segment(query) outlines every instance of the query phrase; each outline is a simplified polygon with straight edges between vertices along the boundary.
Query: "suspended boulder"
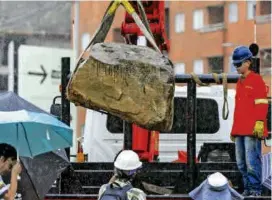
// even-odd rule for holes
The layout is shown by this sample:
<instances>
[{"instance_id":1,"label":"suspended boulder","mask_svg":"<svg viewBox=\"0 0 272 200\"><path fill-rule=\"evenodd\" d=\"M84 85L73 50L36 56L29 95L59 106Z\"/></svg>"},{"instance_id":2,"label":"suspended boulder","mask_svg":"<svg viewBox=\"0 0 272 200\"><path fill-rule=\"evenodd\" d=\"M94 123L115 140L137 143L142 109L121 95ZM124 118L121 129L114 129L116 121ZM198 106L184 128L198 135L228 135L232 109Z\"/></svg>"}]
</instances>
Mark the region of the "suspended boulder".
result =
<instances>
[{"instance_id":1,"label":"suspended boulder","mask_svg":"<svg viewBox=\"0 0 272 200\"><path fill-rule=\"evenodd\" d=\"M86 108L97 110L103 110L130 122L135 123L140 126L151 130L166 131L171 130L173 119L174 77L174 70L168 58L150 48L142 46L131 45L112 43L97 43L91 47L89 58L83 61L71 78L70 83L67 89L67 96L70 101Z\"/></svg>"}]
</instances>

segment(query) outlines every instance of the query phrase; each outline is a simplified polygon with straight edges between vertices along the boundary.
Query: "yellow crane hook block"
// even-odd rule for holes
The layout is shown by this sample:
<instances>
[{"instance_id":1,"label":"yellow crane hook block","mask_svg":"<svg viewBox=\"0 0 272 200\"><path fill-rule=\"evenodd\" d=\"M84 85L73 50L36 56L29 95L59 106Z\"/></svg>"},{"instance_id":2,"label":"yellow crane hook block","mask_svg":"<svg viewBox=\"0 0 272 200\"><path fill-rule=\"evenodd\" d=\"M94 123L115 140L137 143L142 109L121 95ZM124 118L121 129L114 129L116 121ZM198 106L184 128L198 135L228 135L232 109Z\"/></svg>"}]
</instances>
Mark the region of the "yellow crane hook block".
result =
<instances>
[{"instance_id":1,"label":"yellow crane hook block","mask_svg":"<svg viewBox=\"0 0 272 200\"><path fill-rule=\"evenodd\" d=\"M135 123L150 130L167 131L171 130L173 119L174 78L173 66L165 56L150 48L141 46L112 43L97 43L91 47L89 58L82 62L73 76L67 89L67 96L70 101L76 104L90 109L106 111L127 121Z\"/></svg>"}]
</instances>

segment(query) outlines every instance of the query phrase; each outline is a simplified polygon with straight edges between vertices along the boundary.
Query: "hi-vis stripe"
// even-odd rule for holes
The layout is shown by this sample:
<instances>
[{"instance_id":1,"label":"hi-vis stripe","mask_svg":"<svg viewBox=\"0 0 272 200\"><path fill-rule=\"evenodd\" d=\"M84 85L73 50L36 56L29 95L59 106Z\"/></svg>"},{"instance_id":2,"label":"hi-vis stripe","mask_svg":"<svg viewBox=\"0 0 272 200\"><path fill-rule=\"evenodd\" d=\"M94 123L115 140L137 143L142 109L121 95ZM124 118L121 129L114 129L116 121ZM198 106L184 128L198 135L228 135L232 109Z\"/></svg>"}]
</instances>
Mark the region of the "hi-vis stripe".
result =
<instances>
[{"instance_id":1,"label":"hi-vis stripe","mask_svg":"<svg viewBox=\"0 0 272 200\"><path fill-rule=\"evenodd\" d=\"M271 99L255 99L255 104L267 104L271 103Z\"/></svg>"}]
</instances>

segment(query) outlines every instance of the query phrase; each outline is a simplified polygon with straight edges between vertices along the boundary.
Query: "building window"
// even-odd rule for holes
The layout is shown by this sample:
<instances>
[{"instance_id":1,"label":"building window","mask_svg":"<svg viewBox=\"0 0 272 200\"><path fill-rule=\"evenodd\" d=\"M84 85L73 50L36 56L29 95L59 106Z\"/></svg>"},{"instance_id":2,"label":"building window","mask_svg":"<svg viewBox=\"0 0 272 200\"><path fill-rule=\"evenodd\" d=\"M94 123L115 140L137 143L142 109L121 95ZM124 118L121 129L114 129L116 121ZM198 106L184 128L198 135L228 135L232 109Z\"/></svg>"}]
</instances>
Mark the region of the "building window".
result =
<instances>
[{"instance_id":1,"label":"building window","mask_svg":"<svg viewBox=\"0 0 272 200\"><path fill-rule=\"evenodd\" d=\"M193 13L193 27L195 30L200 29L203 27L204 21L204 17L203 10L195 10Z\"/></svg>"},{"instance_id":2,"label":"building window","mask_svg":"<svg viewBox=\"0 0 272 200\"><path fill-rule=\"evenodd\" d=\"M223 73L224 71L224 64L223 60L224 60L222 56L217 56L219 57L212 57L208 58L209 72L212 73Z\"/></svg>"},{"instance_id":3,"label":"building window","mask_svg":"<svg viewBox=\"0 0 272 200\"><path fill-rule=\"evenodd\" d=\"M199 74L203 74L204 70L203 65L203 60L194 60L193 66L194 70L194 73Z\"/></svg>"},{"instance_id":4,"label":"building window","mask_svg":"<svg viewBox=\"0 0 272 200\"><path fill-rule=\"evenodd\" d=\"M81 39L81 45L82 51L84 51L86 47L87 47L89 43L91 38L90 39L90 34L88 33L83 33Z\"/></svg>"},{"instance_id":5,"label":"building window","mask_svg":"<svg viewBox=\"0 0 272 200\"><path fill-rule=\"evenodd\" d=\"M140 46L147 46L147 40L145 36L138 36L137 41L137 45Z\"/></svg>"},{"instance_id":6,"label":"building window","mask_svg":"<svg viewBox=\"0 0 272 200\"><path fill-rule=\"evenodd\" d=\"M180 13L176 15L175 18L175 31L176 33L180 33L185 31L185 15L181 13Z\"/></svg>"},{"instance_id":7,"label":"building window","mask_svg":"<svg viewBox=\"0 0 272 200\"><path fill-rule=\"evenodd\" d=\"M124 43L124 39L122 35L121 34L121 29L119 28L114 28L113 31L113 41L117 43Z\"/></svg>"},{"instance_id":8,"label":"building window","mask_svg":"<svg viewBox=\"0 0 272 200\"><path fill-rule=\"evenodd\" d=\"M229 6L229 14L228 12L229 16L228 14L229 21L230 23L234 23L238 21L238 7L237 3L230 3Z\"/></svg>"},{"instance_id":9,"label":"building window","mask_svg":"<svg viewBox=\"0 0 272 200\"><path fill-rule=\"evenodd\" d=\"M256 1L247 1L247 19L251 20L252 18L253 20L256 15Z\"/></svg>"},{"instance_id":10,"label":"building window","mask_svg":"<svg viewBox=\"0 0 272 200\"><path fill-rule=\"evenodd\" d=\"M260 1L260 15L267 15L271 14L271 1Z\"/></svg>"},{"instance_id":11,"label":"building window","mask_svg":"<svg viewBox=\"0 0 272 200\"><path fill-rule=\"evenodd\" d=\"M176 63L175 66L174 71L175 69L175 74L184 74L185 72L185 64L183 63Z\"/></svg>"},{"instance_id":12,"label":"building window","mask_svg":"<svg viewBox=\"0 0 272 200\"><path fill-rule=\"evenodd\" d=\"M212 6L208 7L208 18L209 24L214 24L223 23L224 21L224 7L220 5L218 6Z\"/></svg>"}]
</instances>

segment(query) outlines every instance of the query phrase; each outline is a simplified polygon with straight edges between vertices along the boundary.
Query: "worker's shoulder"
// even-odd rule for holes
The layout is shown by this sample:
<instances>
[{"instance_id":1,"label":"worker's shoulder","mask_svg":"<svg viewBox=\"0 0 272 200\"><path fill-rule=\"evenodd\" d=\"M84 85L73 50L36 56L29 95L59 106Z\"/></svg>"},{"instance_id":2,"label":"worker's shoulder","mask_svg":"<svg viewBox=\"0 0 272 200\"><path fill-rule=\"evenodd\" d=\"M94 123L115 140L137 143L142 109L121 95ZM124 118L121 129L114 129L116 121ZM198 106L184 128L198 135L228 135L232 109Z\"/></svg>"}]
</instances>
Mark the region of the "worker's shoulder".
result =
<instances>
[{"instance_id":1,"label":"worker's shoulder","mask_svg":"<svg viewBox=\"0 0 272 200\"><path fill-rule=\"evenodd\" d=\"M108 184L104 184L100 187L99 192L99 196L103 194L105 191Z\"/></svg>"},{"instance_id":2,"label":"worker's shoulder","mask_svg":"<svg viewBox=\"0 0 272 200\"><path fill-rule=\"evenodd\" d=\"M251 75L251 77L255 79L256 80L263 80L262 76L260 74L252 72Z\"/></svg>"},{"instance_id":3,"label":"worker's shoulder","mask_svg":"<svg viewBox=\"0 0 272 200\"><path fill-rule=\"evenodd\" d=\"M256 83L264 84L265 83L264 80L260 74L255 73L251 73L251 80Z\"/></svg>"},{"instance_id":4,"label":"worker's shoulder","mask_svg":"<svg viewBox=\"0 0 272 200\"><path fill-rule=\"evenodd\" d=\"M136 188L132 188L127 192L128 198L130 200L145 200L146 198L146 194L140 189Z\"/></svg>"}]
</instances>

